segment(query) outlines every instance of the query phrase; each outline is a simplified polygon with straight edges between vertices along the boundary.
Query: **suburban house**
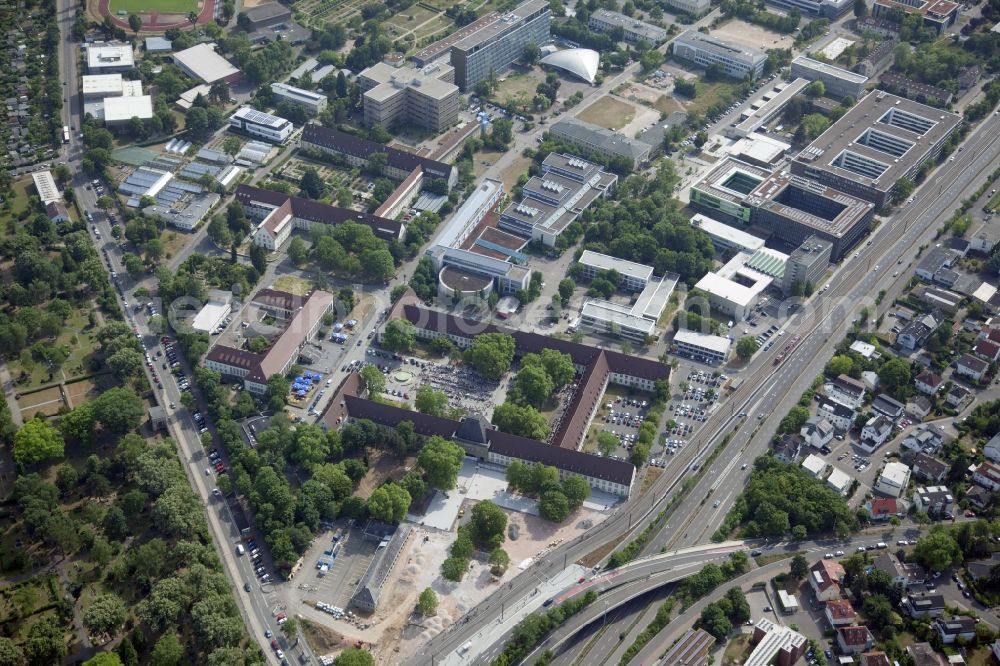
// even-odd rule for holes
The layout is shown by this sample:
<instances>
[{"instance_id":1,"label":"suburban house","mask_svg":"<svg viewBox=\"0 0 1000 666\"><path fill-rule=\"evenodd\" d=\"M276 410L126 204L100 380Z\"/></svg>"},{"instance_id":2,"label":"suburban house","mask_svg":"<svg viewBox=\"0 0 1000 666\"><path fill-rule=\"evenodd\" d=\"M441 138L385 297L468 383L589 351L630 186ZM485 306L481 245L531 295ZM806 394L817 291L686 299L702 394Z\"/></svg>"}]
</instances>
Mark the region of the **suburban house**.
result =
<instances>
[{"instance_id":1,"label":"suburban house","mask_svg":"<svg viewBox=\"0 0 1000 666\"><path fill-rule=\"evenodd\" d=\"M833 400L852 408L857 409L863 402L865 391L865 387L863 383L844 374L840 374L830 382L826 389L827 396Z\"/></svg>"},{"instance_id":2,"label":"suburban house","mask_svg":"<svg viewBox=\"0 0 1000 666\"><path fill-rule=\"evenodd\" d=\"M809 582L818 601L829 601L841 598L841 585L846 574L844 568L837 561L824 559L816 562L810 569Z\"/></svg>"},{"instance_id":3,"label":"suburban house","mask_svg":"<svg viewBox=\"0 0 1000 666\"><path fill-rule=\"evenodd\" d=\"M944 662L929 643L924 642L914 644L907 646L906 651L914 660L915 666L943 666Z\"/></svg>"},{"instance_id":4,"label":"suburban house","mask_svg":"<svg viewBox=\"0 0 1000 666\"><path fill-rule=\"evenodd\" d=\"M988 339L980 339L973 348L974 353L979 357L989 362L996 362L1000 357L1000 344L994 342Z\"/></svg>"},{"instance_id":5,"label":"suburban house","mask_svg":"<svg viewBox=\"0 0 1000 666\"><path fill-rule=\"evenodd\" d=\"M888 497L890 498L875 498L866 503L865 507L872 521L883 521L890 520L893 516L900 517L905 515L905 511L901 510L896 498Z\"/></svg>"},{"instance_id":6,"label":"suburban house","mask_svg":"<svg viewBox=\"0 0 1000 666\"><path fill-rule=\"evenodd\" d=\"M966 491L965 498L969 500L970 504L979 509L986 509L992 502L993 498L993 494L984 488L977 486L973 486Z\"/></svg>"},{"instance_id":7,"label":"suburban house","mask_svg":"<svg viewBox=\"0 0 1000 666\"><path fill-rule=\"evenodd\" d=\"M963 354L956 362L956 368L955 373L960 376L966 377L977 382L983 378L989 366L987 362L969 354Z\"/></svg>"},{"instance_id":8,"label":"suburban house","mask_svg":"<svg viewBox=\"0 0 1000 666\"><path fill-rule=\"evenodd\" d=\"M870 418L863 428L859 447L869 453L872 453L890 439L893 429L893 422L884 416L879 415Z\"/></svg>"},{"instance_id":9,"label":"suburban house","mask_svg":"<svg viewBox=\"0 0 1000 666\"><path fill-rule=\"evenodd\" d=\"M903 447L913 451L929 453L937 451L945 443L951 439L936 425L919 425L917 429L910 432L904 439L902 443Z\"/></svg>"},{"instance_id":10,"label":"suburban house","mask_svg":"<svg viewBox=\"0 0 1000 666\"><path fill-rule=\"evenodd\" d=\"M817 450L831 443L835 433L833 425L827 419L817 416L807 420L800 430L800 434L806 444Z\"/></svg>"},{"instance_id":11,"label":"suburban house","mask_svg":"<svg viewBox=\"0 0 1000 666\"><path fill-rule=\"evenodd\" d=\"M1000 466L987 461L982 463L974 470L972 479L975 484L994 492L1000 490Z\"/></svg>"},{"instance_id":12,"label":"suburban house","mask_svg":"<svg viewBox=\"0 0 1000 666\"><path fill-rule=\"evenodd\" d=\"M849 600L843 599L828 600L825 604L824 614L831 627L848 626L852 625L857 617L857 614Z\"/></svg>"},{"instance_id":13,"label":"suburban house","mask_svg":"<svg viewBox=\"0 0 1000 666\"><path fill-rule=\"evenodd\" d=\"M1000 434L993 437L983 448L983 454L988 459L995 462L1000 462Z\"/></svg>"},{"instance_id":14,"label":"suburban house","mask_svg":"<svg viewBox=\"0 0 1000 666\"><path fill-rule=\"evenodd\" d=\"M886 394L879 394L872 403L872 407L873 411L886 417L894 422L903 416L905 409L905 405Z\"/></svg>"},{"instance_id":15,"label":"suburban house","mask_svg":"<svg viewBox=\"0 0 1000 666\"><path fill-rule=\"evenodd\" d=\"M937 485L939 486L918 487L915 489L913 497L915 508L919 511L932 515L946 515L951 513L954 509L954 498L946 486Z\"/></svg>"},{"instance_id":16,"label":"suburban house","mask_svg":"<svg viewBox=\"0 0 1000 666\"><path fill-rule=\"evenodd\" d=\"M937 328L938 324L934 317L930 315L923 315L925 316L913 319L904 326L897 336L896 342L898 346L906 350L912 351L921 347L925 339L929 336L931 332Z\"/></svg>"},{"instance_id":17,"label":"suburban house","mask_svg":"<svg viewBox=\"0 0 1000 666\"><path fill-rule=\"evenodd\" d=\"M932 405L928 398L922 395L909 397L906 404L905 411L906 415L913 417L916 421L921 421L929 415L932 409Z\"/></svg>"},{"instance_id":18,"label":"suburban house","mask_svg":"<svg viewBox=\"0 0 1000 666\"><path fill-rule=\"evenodd\" d=\"M940 483L947 475L950 468L948 464L930 455L921 452L915 456L911 466L914 476L922 480Z\"/></svg>"},{"instance_id":19,"label":"suburban house","mask_svg":"<svg viewBox=\"0 0 1000 666\"><path fill-rule=\"evenodd\" d=\"M894 554L880 554L873 559L872 567L887 574L893 583L902 585L907 588L917 585L922 585L926 579L926 572L920 565L901 562Z\"/></svg>"},{"instance_id":20,"label":"suburban house","mask_svg":"<svg viewBox=\"0 0 1000 666\"><path fill-rule=\"evenodd\" d=\"M840 652L847 655L857 655L870 649L873 645L874 639L867 627L863 626L848 626L836 628L836 641Z\"/></svg>"},{"instance_id":21,"label":"suburban house","mask_svg":"<svg viewBox=\"0 0 1000 666\"><path fill-rule=\"evenodd\" d=\"M882 651L873 651L860 654L860 662L859 666L892 666L892 663L887 654Z\"/></svg>"},{"instance_id":22,"label":"suburban house","mask_svg":"<svg viewBox=\"0 0 1000 666\"><path fill-rule=\"evenodd\" d=\"M939 375L929 370L925 370L915 377L914 382L916 389L922 393L929 395L933 395L939 391L943 386L944 382L943 378Z\"/></svg>"},{"instance_id":23,"label":"suburban house","mask_svg":"<svg viewBox=\"0 0 1000 666\"><path fill-rule=\"evenodd\" d=\"M876 491L892 497L900 497L907 488L910 476L910 471L909 467L902 463L896 462L889 462L884 467L874 487Z\"/></svg>"},{"instance_id":24,"label":"suburban house","mask_svg":"<svg viewBox=\"0 0 1000 666\"><path fill-rule=\"evenodd\" d=\"M855 410L840 403L827 399L820 402L818 406L818 415L823 417L833 425L836 430L845 432L851 429L854 420L856 416Z\"/></svg>"},{"instance_id":25,"label":"suburban house","mask_svg":"<svg viewBox=\"0 0 1000 666\"><path fill-rule=\"evenodd\" d=\"M785 463L792 463L796 462L800 454L803 443L801 436L792 434L784 437L777 443L773 446L773 454L775 458Z\"/></svg>"},{"instance_id":26,"label":"suburban house","mask_svg":"<svg viewBox=\"0 0 1000 666\"><path fill-rule=\"evenodd\" d=\"M955 616L949 619L941 618L937 618L933 624L933 628L939 635L943 644L948 645L954 644L959 638L966 640L970 640L975 637L975 629L976 623L973 618L961 616Z\"/></svg>"},{"instance_id":27,"label":"suburban house","mask_svg":"<svg viewBox=\"0 0 1000 666\"><path fill-rule=\"evenodd\" d=\"M946 395L945 400L948 405L956 409L960 409L973 398L970 390L958 384L954 384Z\"/></svg>"},{"instance_id":28,"label":"suburban house","mask_svg":"<svg viewBox=\"0 0 1000 666\"><path fill-rule=\"evenodd\" d=\"M908 595L902 600L902 606L913 619L925 617L939 617L943 615L946 609L944 598L941 594L925 595L920 596Z\"/></svg>"}]
</instances>

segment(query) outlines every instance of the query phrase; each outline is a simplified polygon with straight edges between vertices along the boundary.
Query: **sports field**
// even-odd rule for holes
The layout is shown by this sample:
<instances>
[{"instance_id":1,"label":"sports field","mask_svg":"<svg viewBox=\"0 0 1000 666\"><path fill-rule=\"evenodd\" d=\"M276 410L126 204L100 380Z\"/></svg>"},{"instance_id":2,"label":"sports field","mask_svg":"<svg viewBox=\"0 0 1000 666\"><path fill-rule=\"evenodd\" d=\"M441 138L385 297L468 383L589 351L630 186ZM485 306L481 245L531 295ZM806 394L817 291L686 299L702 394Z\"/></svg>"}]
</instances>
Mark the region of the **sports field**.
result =
<instances>
[{"instance_id":1,"label":"sports field","mask_svg":"<svg viewBox=\"0 0 1000 666\"><path fill-rule=\"evenodd\" d=\"M197 0L110 0L110 11L113 15L120 11L139 14L148 13L165 13L186 14L190 12L199 10L200 4Z\"/></svg>"}]
</instances>

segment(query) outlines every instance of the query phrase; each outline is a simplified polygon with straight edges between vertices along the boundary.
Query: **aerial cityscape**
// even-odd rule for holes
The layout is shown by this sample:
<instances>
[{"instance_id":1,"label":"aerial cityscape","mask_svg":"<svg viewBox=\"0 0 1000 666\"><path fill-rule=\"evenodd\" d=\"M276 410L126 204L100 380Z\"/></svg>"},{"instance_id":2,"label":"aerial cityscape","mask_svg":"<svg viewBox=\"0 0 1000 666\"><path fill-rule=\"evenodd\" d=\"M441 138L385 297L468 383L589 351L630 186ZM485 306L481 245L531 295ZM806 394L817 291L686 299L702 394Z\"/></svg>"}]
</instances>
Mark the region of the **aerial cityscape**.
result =
<instances>
[{"instance_id":1,"label":"aerial cityscape","mask_svg":"<svg viewBox=\"0 0 1000 666\"><path fill-rule=\"evenodd\" d=\"M12 0L0 9L6 33L0 178L0 453L0 666L310 666L849 666L981 666L1000 663L1000 285L1000 101L1000 0L390 0Z\"/></svg>"}]
</instances>

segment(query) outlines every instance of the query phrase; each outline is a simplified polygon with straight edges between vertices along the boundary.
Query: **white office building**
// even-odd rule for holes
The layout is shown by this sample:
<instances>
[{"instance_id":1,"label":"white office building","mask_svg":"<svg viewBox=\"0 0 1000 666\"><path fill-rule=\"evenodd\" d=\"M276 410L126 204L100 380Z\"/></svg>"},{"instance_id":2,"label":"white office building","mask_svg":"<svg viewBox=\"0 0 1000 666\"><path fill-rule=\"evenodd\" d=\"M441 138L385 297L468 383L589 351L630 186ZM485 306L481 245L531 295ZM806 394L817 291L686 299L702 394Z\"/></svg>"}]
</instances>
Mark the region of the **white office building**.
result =
<instances>
[{"instance_id":1,"label":"white office building","mask_svg":"<svg viewBox=\"0 0 1000 666\"><path fill-rule=\"evenodd\" d=\"M582 270L582 276L589 281L603 271L616 270L622 277L622 287L627 291L642 291L653 276L653 267L628 261L589 250L585 250L578 260Z\"/></svg>"},{"instance_id":2,"label":"white office building","mask_svg":"<svg viewBox=\"0 0 1000 666\"><path fill-rule=\"evenodd\" d=\"M624 40L630 42L644 41L654 46L666 39L667 35L666 29L623 14L615 11L599 8L592 13L589 20L589 28L598 32L607 32L621 27Z\"/></svg>"},{"instance_id":3,"label":"white office building","mask_svg":"<svg viewBox=\"0 0 1000 666\"><path fill-rule=\"evenodd\" d=\"M907 465L899 462L888 462L884 468L875 485L875 490L886 495L897 498L902 496L908 485L911 471Z\"/></svg>"},{"instance_id":4,"label":"white office building","mask_svg":"<svg viewBox=\"0 0 1000 666\"><path fill-rule=\"evenodd\" d=\"M131 70L135 65L133 50L130 44L104 43L97 43L86 46L87 71L91 74L121 73Z\"/></svg>"},{"instance_id":5,"label":"white office building","mask_svg":"<svg viewBox=\"0 0 1000 666\"><path fill-rule=\"evenodd\" d=\"M204 83L209 84L221 80L228 82L235 82L240 78L241 74L240 70L216 52L214 43L201 43L176 53L172 57L174 63L189 76Z\"/></svg>"},{"instance_id":6,"label":"white office building","mask_svg":"<svg viewBox=\"0 0 1000 666\"><path fill-rule=\"evenodd\" d=\"M716 250L728 250L753 253L765 246L765 240L745 232L738 228L715 220L699 213L694 215L691 219L692 226L701 229L710 237Z\"/></svg>"},{"instance_id":7,"label":"white office building","mask_svg":"<svg viewBox=\"0 0 1000 666\"><path fill-rule=\"evenodd\" d=\"M271 142L280 144L285 142L294 130L292 123L286 119L258 111L245 105L235 112L229 119L230 130L235 129Z\"/></svg>"},{"instance_id":8,"label":"white office building","mask_svg":"<svg viewBox=\"0 0 1000 666\"><path fill-rule=\"evenodd\" d=\"M747 77L757 78L762 75L767 56L763 51L720 39L696 30L688 30L678 37L673 43L673 54L705 68L715 64L720 64L728 76L738 79L743 79Z\"/></svg>"},{"instance_id":9,"label":"white office building","mask_svg":"<svg viewBox=\"0 0 1000 666\"><path fill-rule=\"evenodd\" d=\"M272 93L280 100L287 101L302 107L309 111L313 115L318 114L326 108L328 98L323 93L304 89L292 86L284 83L274 82L271 86Z\"/></svg>"},{"instance_id":10,"label":"white office building","mask_svg":"<svg viewBox=\"0 0 1000 666\"><path fill-rule=\"evenodd\" d=\"M723 364L728 358L732 344L729 338L682 329L676 332L671 347L671 351L676 354L713 364Z\"/></svg>"}]
</instances>

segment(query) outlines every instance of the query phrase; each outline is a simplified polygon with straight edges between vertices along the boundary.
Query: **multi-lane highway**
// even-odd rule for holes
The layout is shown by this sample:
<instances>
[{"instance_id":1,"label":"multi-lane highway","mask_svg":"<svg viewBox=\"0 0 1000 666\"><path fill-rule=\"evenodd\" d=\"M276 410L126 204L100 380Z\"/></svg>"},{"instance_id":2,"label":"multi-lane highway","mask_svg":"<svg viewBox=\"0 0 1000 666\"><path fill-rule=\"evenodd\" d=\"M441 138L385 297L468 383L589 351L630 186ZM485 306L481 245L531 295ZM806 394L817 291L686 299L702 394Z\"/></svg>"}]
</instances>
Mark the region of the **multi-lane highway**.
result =
<instances>
[{"instance_id":1,"label":"multi-lane highway","mask_svg":"<svg viewBox=\"0 0 1000 666\"><path fill-rule=\"evenodd\" d=\"M870 245L862 246L859 258L850 257L831 280L829 290L810 307L803 306L786 327L790 335L800 334L802 340L775 373L771 358L780 351L781 344L771 354L761 353L744 376L743 384L733 392L705 429L707 434L691 443L645 495L624 505L615 515L579 538L561 546L534 564L542 571L554 571L610 541L619 542L649 522L671 492L695 464L703 460L722 435L738 429L740 412L748 412L747 423L756 424L761 413L760 429L747 427L734 435L726 449L688 498L695 508L673 514L688 517L699 528L685 532L676 524L653 540L647 551L657 551L669 542L680 544L706 540L720 523L736 495L729 491L718 507L700 501L713 486L732 490L742 487L744 478L737 461L749 461L764 451L769 434L810 383L863 307L876 311L874 296L882 288L898 290L902 281L891 278L891 270L899 259L910 259L941 217L948 214L968 191L978 186L980 176L990 172L1000 153L997 115L991 115L970 133L957 160L940 165L909 206L885 222L873 233ZM477 606L475 616L430 640L424 653L411 659L412 663L430 663L436 656L452 653L498 618L502 605L517 602L531 593L532 584L516 580Z\"/></svg>"}]
</instances>

